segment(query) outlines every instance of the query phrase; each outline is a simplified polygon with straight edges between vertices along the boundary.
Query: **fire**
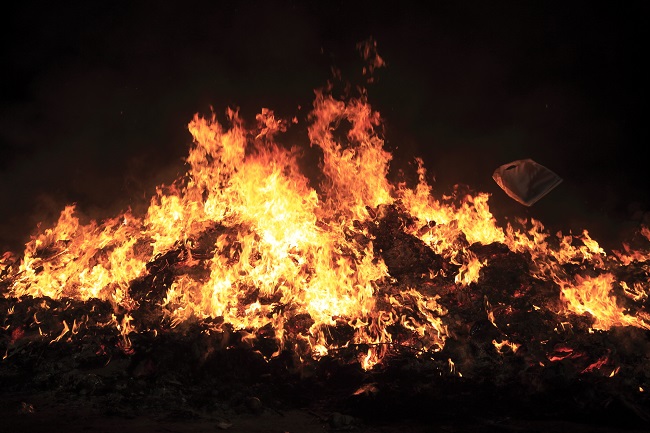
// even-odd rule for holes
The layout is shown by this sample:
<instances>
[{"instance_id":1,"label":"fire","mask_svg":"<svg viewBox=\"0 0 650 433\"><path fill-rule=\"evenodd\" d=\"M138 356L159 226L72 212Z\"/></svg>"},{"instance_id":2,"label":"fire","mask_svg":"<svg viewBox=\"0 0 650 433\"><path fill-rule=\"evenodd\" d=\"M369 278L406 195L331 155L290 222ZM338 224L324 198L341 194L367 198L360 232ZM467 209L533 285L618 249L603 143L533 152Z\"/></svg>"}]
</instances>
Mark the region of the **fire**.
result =
<instances>
[{"instance_id":1,"label":"fire","mask_svg":"<svg viewBox=\"0 0 650 433\"><path fill-rule=\"evenodd\" d=\"M381 362L394 346L409 346L419 353L440 352L449 336L445 310L435 289L399 285L385 258L385 247L377 247L384 222L392 218L407 238L457 267L456 271L433 262L423 275L449 277L454 290L470 290L481 281L482 270L489 265L468 248L473 245L503 244L511 251L528 255L536 266L530 270L533 278L558 284L564 309L556 312L559 325L568 314L591 315L594 330L606 330L614 326L632 326L650 329L647 319L627 313L610 292L617 285L633 300L647 299L648 286L616 281L615 267L648 260L650 255L629 249L610 258L588 234L550 236L539 221L520 221L522 228L501 227L488 209L489 194L453 194L435 198L422 159L417 159L418 183L413 186L389 183L388 172L392 157L378 131L382 123L381 115L370 106L364 92L358 98L338 99L323 90L316 93L307 131L311 145L321 152L322 184L314 185L300 170L301 149L282 146L277 139L293 123L277 118L272 110L265 108L256 116L257 126L249 128L236 110L228 109L222 122L214 112L209 118L196 114L187 127L194 140L187 158L187 173L169 185L160 185L144 216L126 213L101 221L80 222L74 204L64 208L56 224L31 237L20 260L6 252L0 260L0 277L5 297L107 301L115 311L109 324L117 329L124 352L132 351L131 335L167 326L173 328L192 320L205 321L217 332L226 324L250 335L269 329L278 347L273 357L286 347L315 360L343 347L358 347L358 362L367 370ZM145 298L161 311L161 324L140 324L134 315ZM517 352L522 342L492 340L497 350ZM50 338L58 342L84 324L63 322L61 333ZM352 330L346 340L332 338L331 331L338 326ZM492 307L485 298L485 311L491 324L497 325ZM567 264L583 270L584 275L568 276L564 269ZM134 297L134 290L155 290L164 291ZM384 65L377 57L373 67ZM406 333L391 332L397 326Z\"/></svg>"},{"instance_id":2,"label":"fire","mask_svg":"<svg viewBox=\"0 0 650 433\"><path fill-rule=\"evenodd\" d=\"M563 296L569 309L579 314L590 313L595 319L593 328L597 330L606 330L614 326L634 326L650 330L650 324L641 317L633 316L626 314L623 308L618 306L616 298L610 294L615 279L612 274L607 273L594 277L586 277L576 276L574 283L559 281Z\"/></svg>"},{"instance_id":3,"label":"fire","mask_svg":"<svg viewBox=\"0 0 650 433\"><path fill-rule=\"evenodd\" d=\"M507 350L511 350L514 354L519 349L520 345L516 343L511 342L507 340L506 340L499 342L495 341L497 340L492 340L492 343L499 353L503 353L507 351Z\"/></svg>"}]
</instances>

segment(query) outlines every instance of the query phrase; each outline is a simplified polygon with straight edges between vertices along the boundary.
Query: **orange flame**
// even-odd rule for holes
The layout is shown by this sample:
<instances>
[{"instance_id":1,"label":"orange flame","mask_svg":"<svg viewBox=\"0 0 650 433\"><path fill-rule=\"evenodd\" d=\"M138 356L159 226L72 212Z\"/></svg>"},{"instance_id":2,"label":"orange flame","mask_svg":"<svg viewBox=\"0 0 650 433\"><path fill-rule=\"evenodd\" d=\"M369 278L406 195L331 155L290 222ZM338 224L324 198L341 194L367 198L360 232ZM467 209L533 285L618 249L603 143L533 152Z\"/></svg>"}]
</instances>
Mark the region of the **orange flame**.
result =
<instances>
[{"instance_id":1,"label":"orange flame","mask_svg":"<svg viewBox=\"0 0 650 433\"><path fill-rule=\"evenodd\" d=\"M614 326L634 326L650 330L650 325L646 321L639 317L626 314L623 308L618 306L616 297L610 294L615 278L612 274L608 273L593 277L586 277L576 276L574 283L562 280L558 281L561 288L563 297L569 309L579 314L590 313L595 319L593 328L597 330L606 330Z\"/></svg>"},{"instance_id":2,"label":"orange flame","mask_svg":"<svg viewBox=\"0 0 650 433\"><path fill-rule=\"evenodd\" d=\"M225 125L219 122L215 114L208 118L195 115L187 127L195 140L187 158L188 172L171 185L160 185L143 217L127 213L101 222L81 223L72 205L64 208L56 225L31 238L19 263L8 253L0 258L0 281L9 288L4 296L91 299L107 301L114 307L113 325L120 332L123 349L131 350L130 333L142 331L131 315L140 306L131 292L134 282L148 275L148 265L173 250L179 251L178 263L163 266L184 266L195 271L173 274L158 305L172 327L191 319L219 318L238 329L252 333L270 326L280 350L288 343L305 346L314 359L347 345L358 345L360 366L369 370L384 358L392 345L401 344L387 329L397 324L413 333L422 352L441 351L449 334L443 319L448 312L438 303L438 297L413 287L401 288L398 294L380 290L381 284L392 284L389 269L373 247L373 234L367 229L377 219L376 208L399 203L415 222L403 229L459 268L454 283L461 288L480 283L481 269L488 265L465 247L474 244L504 243L511 251L529 254L536 268L531 270L535 278L554 281L560 288L567 312L594 316L594 329L608 329L613 326L650 327L642 317L626 314L610 293L616 280L612 272L569 279L561 266L568 264L602 270L636 261L647 261L650 256L628 250L609 260L604 251L588 234L550 237L537 220L519 222L529 229L501 228L489 210L487 193L433 197L422 159L417 159L418 184L413 188L391 184L387 178L391 157L377 131L382 119L363 97L340 100L320 90L315 99L308 129L309 142L322 152L323 183L316 188L299 169L299 151L278 145L275 138L293 123L275 117L274 111L265 108L257 116L258 127L248 130L236 110L227 109ZM354 332L349 341L334 341L328 334L328 326L348 325ZM630 298L647 298L648 287L619 283ZM297 330L287 324L295 317L309 317L307 328ZM83 325L63 323L63 331L52 340L56 342ZM517 349L518 345L505 340L494 347ZM491 323L496 322L486 298L486 310ZM376 55L374 68L384 64ZM445 270L429 269L432 276ZM365 47L367 57L373 52Z\"/></svg>"}]
</instances>

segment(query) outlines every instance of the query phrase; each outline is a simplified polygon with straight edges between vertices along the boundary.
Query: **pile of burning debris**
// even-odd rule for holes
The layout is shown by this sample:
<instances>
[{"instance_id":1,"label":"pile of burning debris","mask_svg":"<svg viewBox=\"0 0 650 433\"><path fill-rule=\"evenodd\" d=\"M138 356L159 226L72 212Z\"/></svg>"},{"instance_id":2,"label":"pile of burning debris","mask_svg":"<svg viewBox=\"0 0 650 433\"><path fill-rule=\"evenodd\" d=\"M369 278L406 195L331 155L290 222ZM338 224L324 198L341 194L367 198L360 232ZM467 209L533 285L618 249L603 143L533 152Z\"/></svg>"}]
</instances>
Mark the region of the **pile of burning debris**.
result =
<instances>
[{"instance_id":1,"label":"pile of burning debris","mask_svg":"<svg viewBox=\"0 0 650 433\"><path fill-rule=\"evenodd\" d=\"M518 221L519 226L499 226L487 207L488 196L461 191L435 200L420 160L417 185L391 185L386 176L391 157L375 130L381 120L364 99L339 100L318 92L309 126L310 143L321 151L323 181L316 187L298 171L299 151L277 144L275 137L288 127L269 110L261 111L256 129L247 129L235 111L227 110L229 127L197 115L188 126L196 141L189 154L187 174L169 186L161 186L143 218L127 213L106 221L81 223L73 206L66 207L56 225L33 236L21 258L7 252L0 262L0 375L4 392L49 390L69 396L81 396L118 413L157 409L214 410L307 407L353 412L355 416L430 416L431 410L448 419L471 411L515 416L611 420L613 415L632 424L650 421L650 300L650 230L644 227L618 251L606 252L586 233L548 235L539 221Z\"/></svg>"}]
</instances>

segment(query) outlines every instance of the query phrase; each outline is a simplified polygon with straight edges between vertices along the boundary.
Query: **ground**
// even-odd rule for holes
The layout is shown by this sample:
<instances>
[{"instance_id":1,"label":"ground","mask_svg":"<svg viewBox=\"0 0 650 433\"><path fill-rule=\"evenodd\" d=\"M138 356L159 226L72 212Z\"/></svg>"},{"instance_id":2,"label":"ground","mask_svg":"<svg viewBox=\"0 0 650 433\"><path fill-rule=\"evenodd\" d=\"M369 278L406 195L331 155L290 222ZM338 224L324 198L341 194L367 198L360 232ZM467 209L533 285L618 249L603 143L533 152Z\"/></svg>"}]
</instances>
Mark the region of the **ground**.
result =
<instances>
[{"instance_id":1,"label":"ground","mask_svg":"<svg viewBox=\"0 0 650 433\"><path fill-rule=\"evenodd\" d=\"M557 420L537 420L515 419L504 416L475 417L470 415L458 420L445 419L437 421L433 411L430 419L409 420L397 418L391 422L373 423L370 419L364 420L336 412L325 413L311 408L299 408L282 411L261 407L251 407L250 411L229 414L203 413L187 411L142 411L134 408L130 413L116 412L109 407L94 407L87 405L80 400L73 403L58 401L55 393L44 392L36 394L16 394L3 396L0 408L0 416L4 421L0 427L0 433L15 433L47 431L51 433L63 432L68 433L202 433L223 431L230 433L325 433L342 432L365 433L482 433L495 432L518 433L529 432L566 433L647 433L648 429L597 425Z\"/></svg>"}]
</instances>

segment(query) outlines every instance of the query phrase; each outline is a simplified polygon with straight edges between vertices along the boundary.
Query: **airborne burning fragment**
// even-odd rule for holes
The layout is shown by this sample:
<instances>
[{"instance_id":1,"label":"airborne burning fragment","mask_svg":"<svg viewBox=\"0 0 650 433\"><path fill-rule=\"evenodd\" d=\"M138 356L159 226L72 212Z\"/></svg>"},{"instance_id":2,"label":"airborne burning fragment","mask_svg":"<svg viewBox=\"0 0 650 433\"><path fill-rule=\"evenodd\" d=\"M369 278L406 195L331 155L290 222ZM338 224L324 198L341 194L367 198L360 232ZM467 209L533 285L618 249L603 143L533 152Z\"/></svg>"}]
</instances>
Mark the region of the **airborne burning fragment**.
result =
<instances>
[{"instance_id":1,"label":"airborne burning fragment","mask_svg":"<svg viewBox=\"0 0 650 433\"><path fill-rule=\"evenodd\" d=\"M438 199L433 196L422 160L418 160L418 185L392 184L386 179L391 157L377 131L382 119L363 96L342 100L323 91L316 94L308 132L311 144L321 150L323 183L314 188L298 168L299 149L287 149L275 141L289 126L266 108L257 117L257 128L247 129L236 110L228 110L226 123L196 115L188 127L195 140L187 158L188 172L171 185L161 185L145 216L126 213L104 221L80 222L72 205L64 208L56 225L32 237L21 259L7 252L0 263L3 370L10 386L19 387L25 366L42 373L31 379L50 384L38 363L51 363L51 356L34 359L32 354L57 349L62 356L74 356L74 369L90 370L126 359L129 376L153 378L180 362L177 355L164 354L165 345L192 352L192 365L206 377L235 353L246 351L260 356L250 368L260 374L317 376L332 365L360 367L354 378L386 378L391 369L417 363L410 371L427 372L419 394L435 400L443 397L434 389L455 379L500 390L506 399L527 391L530 403L579 383L579 392L586 392L585 383L593 384L594 402L584 401L587 410L599 410L602 398L619 400L641 418L648 419L647 398L639 389L650 389L649 287L650 231L645 228L620 251L606 253L588 233L548 235L538 220L501 227L489 211L487 194L458 193ZM80 386L92 394L118 388L119 381L86 377ZM351 392L352 399L368 396Z\"/></svg>"}]
</instances>

